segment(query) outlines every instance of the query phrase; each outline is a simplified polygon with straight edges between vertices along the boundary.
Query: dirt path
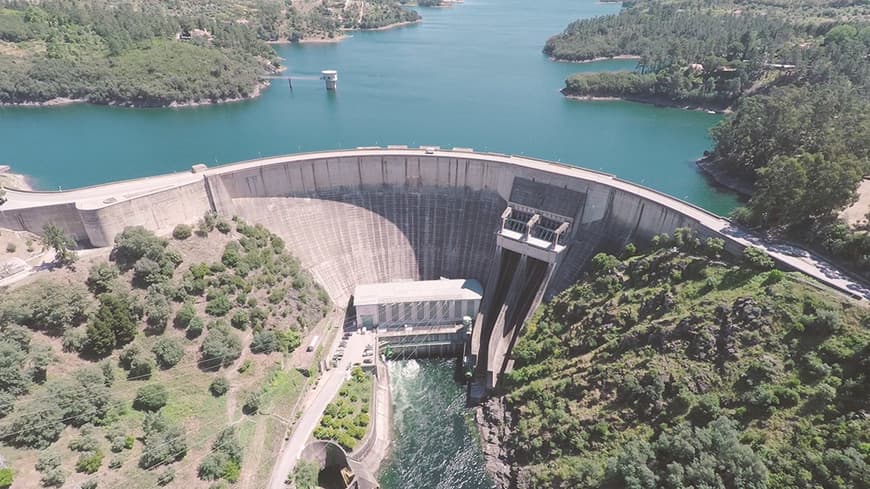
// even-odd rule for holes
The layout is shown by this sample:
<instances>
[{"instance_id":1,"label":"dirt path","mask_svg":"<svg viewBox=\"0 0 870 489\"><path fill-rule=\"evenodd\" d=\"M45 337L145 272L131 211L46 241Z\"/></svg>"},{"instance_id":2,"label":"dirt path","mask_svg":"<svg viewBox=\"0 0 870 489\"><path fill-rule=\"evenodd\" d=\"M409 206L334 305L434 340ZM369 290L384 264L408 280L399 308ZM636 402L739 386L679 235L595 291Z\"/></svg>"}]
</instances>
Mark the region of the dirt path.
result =
<instances>
[{"instance_id":1,"label":"dirt path","mask_svg":"<svg viewBox=\"0 0 870 489\"><path fill-rule=\"evenodd\" d=\"M853 228L868 224L866 217L870 210L870 178L866 177L862 180L857 191L858 195L858 199L856 203L842 211L840 215Z\"/></svg>"},{"instance_id":2,"label":"dirt path","mask_svg":"<svg viewBox=\"0 0 870 489\"><path fill-rule=\"evenodd\" d=\"M239 487L242 489L253 489L256 475L260 466L265 446L266 424L269 416L261 415L256 418L256 425L255 430L249 443L246 455L246 460L242 467Z\"/></svg>"}]
</instances>

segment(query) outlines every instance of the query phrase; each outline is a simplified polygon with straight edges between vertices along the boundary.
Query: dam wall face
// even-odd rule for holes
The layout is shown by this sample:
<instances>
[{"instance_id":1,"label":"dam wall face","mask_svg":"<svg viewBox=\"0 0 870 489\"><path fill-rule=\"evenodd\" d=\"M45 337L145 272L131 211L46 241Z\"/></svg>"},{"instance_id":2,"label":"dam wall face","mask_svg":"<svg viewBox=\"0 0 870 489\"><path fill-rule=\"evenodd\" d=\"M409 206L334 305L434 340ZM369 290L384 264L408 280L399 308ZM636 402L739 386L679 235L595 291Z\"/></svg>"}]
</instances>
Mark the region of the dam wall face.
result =
<instances>
[{"instance_id":1,"label":"dam wall face","mask_svg":"<svg viewBox=\"0 0 870 489\"><path fill-rule=\"evenodd\" d=\"M216 211L264 224L284 238L289 250L294 253L340 305L346 302L356 284L409 279L474 278L484 283L496 258L496 233L500 225L500 214L516 195L515 182L535 182L522 197L527 201L540 197L540 202L574 219L571 235L567 237L567 252L548 286L545 297L551 297L577 279L588 259L600 250L619 250L630 241L642 246L655 235L684 226L697 227L699 222L656 202L601 183L507 162L487 160L487 156L465 157L419 154L411 155L358 155L279 162L236 169L225 167L205 177Z\"/></svg>"}]
</instances>

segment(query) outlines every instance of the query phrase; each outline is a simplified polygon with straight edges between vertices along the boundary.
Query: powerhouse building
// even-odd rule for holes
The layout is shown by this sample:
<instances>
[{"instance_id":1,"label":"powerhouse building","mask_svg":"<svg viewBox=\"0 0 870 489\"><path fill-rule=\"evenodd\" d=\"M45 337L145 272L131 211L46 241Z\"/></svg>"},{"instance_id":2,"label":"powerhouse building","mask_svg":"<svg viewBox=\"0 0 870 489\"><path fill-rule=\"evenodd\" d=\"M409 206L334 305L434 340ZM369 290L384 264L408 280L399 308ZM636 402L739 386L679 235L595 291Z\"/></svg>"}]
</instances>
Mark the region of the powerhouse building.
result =
<instances>
[{"instance_id":1,"label":"powerhouse building","mask_svg":"<svg viewBox=\"0 0 870 489\"><path fill-rule=\"evenodd\" d=\"M376 328L406 326L436 326L461 324L464 316L476 317L483 294L483 288L476 279L443 279L436 280L395 282L358 285L355 289L353 303L356 310L357 325L368 328Z\"/></svg>"}]
</instances>

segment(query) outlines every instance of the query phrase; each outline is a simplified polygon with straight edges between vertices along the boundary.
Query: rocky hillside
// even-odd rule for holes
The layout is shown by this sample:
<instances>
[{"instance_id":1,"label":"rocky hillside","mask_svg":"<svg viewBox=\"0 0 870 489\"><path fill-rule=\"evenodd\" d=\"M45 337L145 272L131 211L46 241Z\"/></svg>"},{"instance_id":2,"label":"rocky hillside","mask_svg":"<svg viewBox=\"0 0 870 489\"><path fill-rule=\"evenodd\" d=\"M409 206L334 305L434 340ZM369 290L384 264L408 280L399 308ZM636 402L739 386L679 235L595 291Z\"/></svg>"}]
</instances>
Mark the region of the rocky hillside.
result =
<instances>
[{"instance_id":1,"label":"rocky hillside","mask_svg":"<svg viewBox=\"0 0 870 489\"><path fill-rule=\"evenodd\" d=\"M500 395L490 400L478 413L489 464L501 487L538 488L676 488L699 487L744 488L870 488L870 421L867 417L870 308L827 292L801 275L770 270L770 259L752 249L742 261L722 257L719 240L700 241L684 229L673 238L658 237L655 249L636 256L597 255L588 276L539 309L515 349L516 369L507 375Z\"/></svg>"}]
</instances>

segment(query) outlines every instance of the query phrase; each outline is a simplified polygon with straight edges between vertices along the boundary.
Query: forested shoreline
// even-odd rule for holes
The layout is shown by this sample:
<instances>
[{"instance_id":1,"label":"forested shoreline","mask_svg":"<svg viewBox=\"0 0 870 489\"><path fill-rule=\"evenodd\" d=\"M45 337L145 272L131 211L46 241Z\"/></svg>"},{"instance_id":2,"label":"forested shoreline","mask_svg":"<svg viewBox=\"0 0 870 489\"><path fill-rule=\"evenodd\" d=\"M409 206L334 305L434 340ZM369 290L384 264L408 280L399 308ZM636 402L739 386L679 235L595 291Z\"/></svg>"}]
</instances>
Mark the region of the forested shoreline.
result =
<instances>
[{"instance_id":1,"label":"forested shoreline","mask_svg":"<svg viewBox=\"0 0 870 489\"><path fill-rule=\"evenodd\" d=\"M732 215L740 223L814 248L857 274L870 279L870 237L866 229L854 229L837 217L840 210L854 202L861 177L870 173L870 7L865 2L830 0L765 1L699 0L637 0L616 15L576 21L548 41L543 51L556 59L574 61L619 55L637 55L640 59L635 72L574 74L567 79L563 94L574 97L610 97L684 107L697 107L730 113L710 131L715 146L705 157L705 167L755 190L749 202Z\"/></svg>"},{"instance_id":2,"label":"forested shoreline","mask_svg":"<svg viewBox=\"0 0 870 489\"><path fill-rule=\"evenodd\" d=\"M862 304L838 298L807 283L803 276L772 269L773 261L757 249L749 248L741 259L724 256L720 239L701 239L688 229L678 229L673 236L656 236L652 248L637 254L633 245L626 246L621 258L601 253L593 258L588 275L535 312L512 353L515 369L505 375L499 392L478 411L485 444L490 445L488 462L501 488L672 489L711 487L734 489L855 488L870 485L867 450L868 419L863 414L868 393L867 356L870 311Z\"/></svg>"},{"instance_id":3,"label":"forested shoreline","mask_svg":"<svg viewBox=\"0 0 870 489\"><path fill-rule=\"evenodd\" d=\"M223 0L211 3L188 1L137 1L120 4L98 0L49 0L37 3L14 0L0 6L0 105L51 105L74 102L142 107L184 106L240 100L256 97L265 84L262 77L280 69L279 59L267 42L335 38L346 29L374 29L392 25L418 21L421 16L394 0L360 0L338 8L310 0L290 3L282 0Z\"/></svg>"}]
</instances>

